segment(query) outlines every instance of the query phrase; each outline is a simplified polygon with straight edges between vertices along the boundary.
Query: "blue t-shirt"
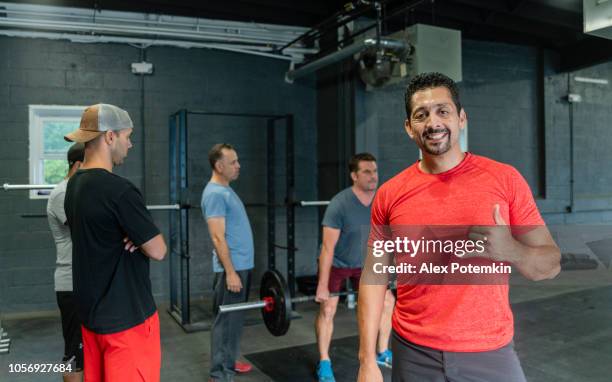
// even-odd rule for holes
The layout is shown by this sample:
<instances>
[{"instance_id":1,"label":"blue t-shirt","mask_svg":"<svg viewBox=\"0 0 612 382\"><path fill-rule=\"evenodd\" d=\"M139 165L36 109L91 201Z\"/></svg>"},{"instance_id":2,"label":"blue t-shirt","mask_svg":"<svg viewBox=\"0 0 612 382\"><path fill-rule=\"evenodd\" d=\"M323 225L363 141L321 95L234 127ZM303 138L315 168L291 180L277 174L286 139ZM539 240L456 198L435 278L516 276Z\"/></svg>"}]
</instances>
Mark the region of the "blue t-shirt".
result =
<instances>
[{"instance_id":1,"label":"blue t-shirt","mask_svg":"<svg viewBox=\"0 0 612 382\"><path fill-rule=\"evenodd\" d=\"M203 191L201 203L202 212L205 219L216 217L225 217L225 238L229 249L231 260L236 271L252 269L254 266L254 247L252 230L243 204L238 196L231 187L218 184L209 181ZM224 272L223 267L219 260L215 250L213 248L213 272Z\"/></svg>"},{"instance_id":2,"label":"blue t-shirt","mask_svg":"<svg viewBox=\"0 0 612 382\"><path fill-rule=\"evenodd\" d=\"M354 193L350 187L343 190L333 197L325 212L321 225L341 230L340 235L334 250L333 266L341 268L361 268L367 242L370 224L371 206L364 206Z\"/></svg>"}]
</instances>

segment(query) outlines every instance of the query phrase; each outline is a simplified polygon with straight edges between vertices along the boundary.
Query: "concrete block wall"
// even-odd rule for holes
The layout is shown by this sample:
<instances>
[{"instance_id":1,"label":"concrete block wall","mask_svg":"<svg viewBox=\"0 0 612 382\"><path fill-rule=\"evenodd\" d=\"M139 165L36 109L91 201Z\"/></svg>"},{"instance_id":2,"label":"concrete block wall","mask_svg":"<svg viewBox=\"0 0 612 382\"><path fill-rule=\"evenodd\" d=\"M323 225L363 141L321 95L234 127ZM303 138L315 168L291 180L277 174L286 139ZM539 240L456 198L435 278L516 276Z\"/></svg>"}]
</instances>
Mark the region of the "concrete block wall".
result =
<instances>
[{"instance_id":1,"label":"concrete block wall","mask_svg":"<svg viewBox=\"0 0 612 382\"><path fill-rule=\"evenodd\" d=\"M598 65L573 72L556 74L546 78L546 153L551 160L547 160L547 201L546 207L550 212L547 217L561 223L573 224L612 223L612 179L607 167L612 160L609 148L612 143L612 136L609 132L612 118L612 85L577 82L575 77L584 77L612 81L612 62ZM581 95L581 102L571 104L566 100L569 93ZM573 154L573 204L571 198L571 172L572 164L570 159ZM573 213L562 213L570 208Z\"/></svg>"},{"instance_id":2,"label":"concrete block wall","mask_svg":"<svg viewBox=\"0 0 612 382\"><path fill-rule=\"evenodd\" d=\"M140 60L140 50L124 45L75 44L66 42L2 37L0 45L0 79L0 127L4 138L0 143L0 178L3 183L28 183L28 104L86 105L99 102L114 103L128 109L136 125L134 147L126 163L116 171L144 189L148 205L168 203L168 116L179 109L295 115L296 195L298 199L316 199L316 91L313 80L299 81L290 86L282 81L286 63L263 58L218 51L165 48L147 48L147 60L155 65L155 75L142 79L129 73L129 63ZM606 223L612 221L612 177L606 172L612 135L606 133L611 116L612 87L577 83L570 79L577 75L612 79L612 64L607 63L573 73L549 74L544 81L544 126L540 125L537 113L537 51L530 47L467 40L463 42L464 81L460 84L463 104L468 113L470 150L516 166L533 189L542 212L550 224ZM22 213L44 213L45 200L30 200L26 192L0 192L0 307L1 313L55 309L53 287L54 245L45 219L21 218ZM190 129L190 202L198 205L202 189L210 174L205 156L209 146L222 140L236 145L243 164L242 178L234 186L245 202L265 201L265 138L256 131L266 129L253 120L233 121L197 117ZM356 149L371 151L379 158L381 181L388 179L418 159L418 150L404 133L404 83L373 92L359 88L356 95ZM210 241L199 210L192 210L190 220L192 296L205 295L210 289L211 276ZM317 210L297 209L297 274L313 274L317 250ZM266 245L265 208L248 208L256 240L258 274L267 267L265 256ZM168 300L168 262L152 265L154 291L158 301ZM284 137L279 128L277 138L277 197L284 195ZM569 202L569 172L570 126L574 133L575 180L573 213L565 212ZM277 242L284 244L284 210L277 211ZM583 103L571 106L563 99L569 91L582 94ZM167 235L167 212L159 211L153 216ZM278 251L277 266L284 272L285 257L283 251ZM539 163L542 147L546 164ZM144 88L144 104L140 95Z\"/></svg>"},{"instance_id":3,"label":"concrete block wall","mask_svg":"<svg viewBox=\"0 0 612 382\"><path fill-rule=\"evenodd\" d=\"M538 166L537 155L538 151L536 100L536 52L534 48L479 41L464 40L462 48L463 70L463 80L459 85L462 105L468 115L468 129L469 151L514 165L525 177L532 188L537 192ZM374 135L377 142L373 144L361 143L363 148L378 152L381 180L388 179L418 159L418 150L404 130L405 111L404 98L406 82L367 93L362 87L357 96L358 130L362 137Z\"/></svg>"},{"instance_id":4,"label":"concrete block wall","mask_svg":"<svg viewBox=\"0 0 612 382\"><path fill-rule=\"evenodd\" d=\"M0 144L0 175L2 182L18 184L29 183L28 156L29 139L28 134L28 104L76 105L86 105L104 101L120 105L129 111L136 125L142 124L139 111L139 83L126 77L119 88L114 88L108 79L126 72L129 64L137 59L139 54L136 49L122 45L101 47L44 40L8 38L4 37L0 39L0 50L5 53L0 56L0 128L5 137ZM0 234L0 306L3 313L15 311L27 311L53 308L55 303L53 287L53 271L55 263L55 247L45 218L21 218L24 213L45 214L46 200L30 200L27 190L0 193L0 211L2 230ZM143 180L141 170L142 138L137 135L128 162L116 171L133 181L137 186L142 186ZM104 60L104 65L100 64L97 59Z\"/></svg>"},{"instance_id":5,"label":"concrete block wall","mask_svg":"<svg viewBox=\"0 0 612 382\"><path fill-rule=\"evenodd\" d=\"M316 199L316 130L314 125L316 92L312 81L306 80L290 86L283 81L287 63L265 58L211 50L156 47L146 49L147 61L154 63L155 73L143 79L130 73L130 63L140 61L140 50L127 45L111 44L78 44L61 41L0 37L0 71L0 129L5 137L0 143L0 177L3 183L28 184L28 104L85 105L102 102L119 105L129 112L135 124L134 145L125 164L115 172L128 178L144 191L147 204L168 204L168 116L179 109L278 114L293 113L295 117L296 187L298 198ZM26 191L0 192L0 312L5 313L56 309L53 285L55 250L46 219L22 218L22 213L44 213L47 200L30 200ZM236 145L243 160L243 178L234 185L245 201L265 200L265 153L265 138L255 133L251 126L216 121L213 133L195 130L190 138L190 190L197 205L204 182L210 175L205 158L209 147L219 141L227 141ZM196 296L210 292L211 272L210 244L204 222L198 210L191 213L192 294ZM316 210L297 210L297 245L302 250L296 260L299 274L314 272L317 234ZM257 267L265 267L266 229L265 209L248 211L256 235ZM168 300L168 261L152 264L151 275L154 293L158 301ZM284 184L283 155L285 142L278 136L277 195L282 195ZM168 238L168 212L156 210L152 215ZM278 241L284 241L283 230L279 226ZM277 264L285 264L280 255Z\"/></svg>"},{"instance_id":6,"label":"concrete block wall","mask_svg":"<svg viewBox=\"0 0 612 382\"><path fill-rule=\"evenodd\" d=\"M612 134L608 133L612 116L612 86L576 82L573 78L579 76L612 80L612 63L606 63L575 72L554 74L554 67L545 67L544 90L544 127L540 123L538 113L538 53L536 48L489 42L464 40L462 45L463 80L459 85L462 104L468 115L469 151L512 165L518 169L530 185L545 219L549 224L586 224L611 222L612 198L612 181L610 172L604 169L612 160L609 148L612 143ZM404 95L406 82L367 93L361 85L356 95L356 146L358 151L371 151L378 156L381 181L386 180L418 160L418 150L406 134L403 126L405 118ZM570 150L574 150L574 209L570 212L566 211L570 201ZM570 106L566 99L568 92L582 95L583 102ZM570 141L570 128L573 124L573 147ZM543 149L545 164L540 163Z\"/></svg>"}]
</instances>

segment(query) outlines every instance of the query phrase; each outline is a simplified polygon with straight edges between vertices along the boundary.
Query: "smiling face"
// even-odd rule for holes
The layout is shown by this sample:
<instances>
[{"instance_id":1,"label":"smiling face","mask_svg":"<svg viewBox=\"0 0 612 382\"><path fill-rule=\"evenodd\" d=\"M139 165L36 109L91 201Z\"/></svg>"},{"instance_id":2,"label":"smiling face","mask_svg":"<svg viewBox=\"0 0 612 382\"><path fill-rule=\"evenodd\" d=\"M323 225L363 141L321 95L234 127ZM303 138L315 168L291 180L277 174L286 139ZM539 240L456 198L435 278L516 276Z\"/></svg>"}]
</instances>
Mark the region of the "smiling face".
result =
<instances>
[{"instance_id":1,"label":"smiling face","mask_svg":"<svg viewBox=\"0 0 612 382\"><path fill-rule=\"evenodd\" d=\"M449 90L445 87L428 88L415 92L410 99L411 105L411 114L405 122L405 127L408 134L422 151L424 155L428 154L436 156L442 155L452 150L460 150L459 139L460 131L465 128L467 118L463 109L458 110L453 101Z\"/></svg>"}]
</instances>

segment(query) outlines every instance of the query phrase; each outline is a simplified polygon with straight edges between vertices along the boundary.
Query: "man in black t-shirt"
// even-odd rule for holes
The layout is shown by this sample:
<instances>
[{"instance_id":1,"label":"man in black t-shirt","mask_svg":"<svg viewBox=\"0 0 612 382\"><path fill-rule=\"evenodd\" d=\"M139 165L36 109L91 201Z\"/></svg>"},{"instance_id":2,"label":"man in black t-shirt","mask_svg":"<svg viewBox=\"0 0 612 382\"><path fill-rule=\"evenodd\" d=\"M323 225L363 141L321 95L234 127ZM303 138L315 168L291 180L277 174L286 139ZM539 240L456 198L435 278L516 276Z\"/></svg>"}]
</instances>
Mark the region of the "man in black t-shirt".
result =
<instances>
[{"instance_id":1,"label":"man in black t-shirt","mask_svg":"<svg viewBox=\"0 0 612 382\"><path fill-rule=\"evenodd\" d=\"M67 186L64 206L73 244L73 276L74 292L82 325L85 381L160 381L161 351L159 332L159 320L149 277L149 259L162 260L167 252L165 242L147 209L141 193L130 181L112 173L113 166L122 164L132 145L130 139L133 129L133 124L127 112L113 105L99 104L88 107L83 113L79 129L65 136L66 140L85 143L85 158L82 166L70 179Z\"/></svg>"}]
</instances>

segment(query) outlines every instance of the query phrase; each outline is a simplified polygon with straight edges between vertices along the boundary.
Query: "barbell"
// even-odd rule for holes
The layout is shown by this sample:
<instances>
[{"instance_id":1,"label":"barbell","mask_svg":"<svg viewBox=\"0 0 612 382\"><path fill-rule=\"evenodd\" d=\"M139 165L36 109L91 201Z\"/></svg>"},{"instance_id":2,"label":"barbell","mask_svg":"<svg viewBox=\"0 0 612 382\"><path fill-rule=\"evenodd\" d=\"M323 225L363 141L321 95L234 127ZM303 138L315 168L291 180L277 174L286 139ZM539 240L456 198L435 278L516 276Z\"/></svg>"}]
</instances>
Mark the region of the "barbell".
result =
<instances>
[{"instance_id":1,"label":"barbell","mask_svg":"<svg viewBox=\"0 0 612 382\"><path fill-rule=\"evenodd\" d=\"M228 314L226 313L257 309L261 309L262 318L269 332L275 336L281 336L285 335L290 326L291 319L292 305L298 303L302 303L315 300L316 296L291 297L286 283L282 275L277 270L267 270L263 276L260 285L260 300L256 301L223 305L218 306L218 314ZM352 291L348 291L337 293L331 293L329 297L337 297L357 293Z\"/></svg>"},{"instance_id":2,"label":"barbell","mask_svg":"<svg viewBox=\"0 0 612 382\"><path fill-rule=\"evenodd\" d=\"M2 187L4 191L29 190L47 190L54 189L57 185L41 184L14 184L4 183ZM200 206L195 206L188 204L170 204L166 205L150 205L146 207L150 210L177 210L195 208L200 208ZM280 204L277 206L283 206L287 204L291 204L302 207L327 206L331 201L319 200L309 201L303 200L301 201L294 201L290 203ZM266 203L254 203L253 206L266 206Z\"/></svg>"}]
</instances>

